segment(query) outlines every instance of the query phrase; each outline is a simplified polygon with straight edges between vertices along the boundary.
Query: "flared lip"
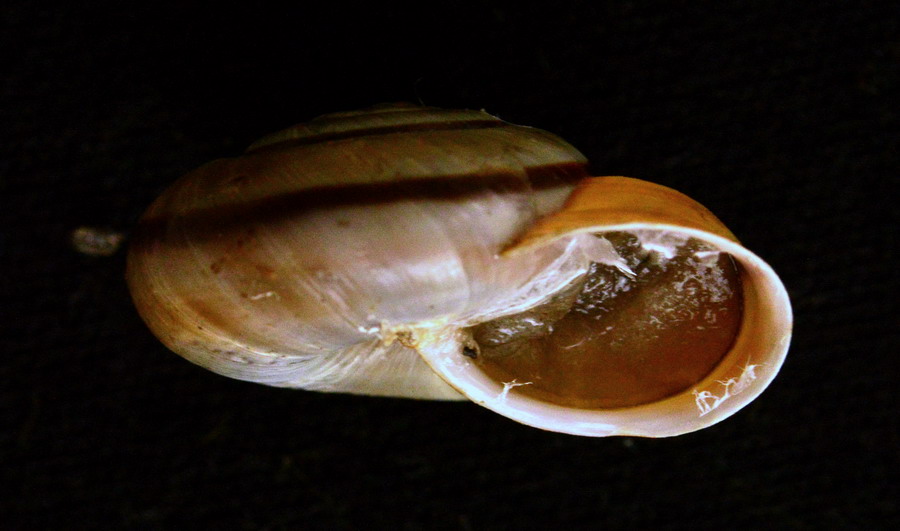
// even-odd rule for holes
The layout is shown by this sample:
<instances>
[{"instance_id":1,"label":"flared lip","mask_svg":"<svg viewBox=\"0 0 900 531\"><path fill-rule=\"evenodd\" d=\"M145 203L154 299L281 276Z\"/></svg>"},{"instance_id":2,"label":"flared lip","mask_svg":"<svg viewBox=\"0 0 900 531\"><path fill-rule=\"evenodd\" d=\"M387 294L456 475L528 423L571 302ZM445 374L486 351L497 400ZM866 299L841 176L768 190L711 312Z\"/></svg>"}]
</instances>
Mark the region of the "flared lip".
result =
<instances>
[{"instance_id":1,"label":"flared lip","mask_svg":"<svg viewBox=\"0 0 900 531\"><path fill-rule=\"evenodd\" d=\"M514 381L500 383L487 376L473 361L459 355L455 348L437 346L423 351L423 357L444 380L474 402L523 424L546 430L584 436L606 436L610 435L664 437L689 433L715 424L734 414L759 396L777 375L785 359L789 347L792 324L792 310L786 289L774 270L763 260L736 242L705 231L663 224L631 223L619 225L586 227L568 233L562 237L583 233L636 230L673 232L705 241L730 254L755 279L764 281L753 285L763 292L772 338L764 352L746 361L734 359L734 348L711 373L688 389L662 400L637 406L611 409L578 409L545 402L515 392L515 387L527 383Z\"/></svg>"}]
</instances>

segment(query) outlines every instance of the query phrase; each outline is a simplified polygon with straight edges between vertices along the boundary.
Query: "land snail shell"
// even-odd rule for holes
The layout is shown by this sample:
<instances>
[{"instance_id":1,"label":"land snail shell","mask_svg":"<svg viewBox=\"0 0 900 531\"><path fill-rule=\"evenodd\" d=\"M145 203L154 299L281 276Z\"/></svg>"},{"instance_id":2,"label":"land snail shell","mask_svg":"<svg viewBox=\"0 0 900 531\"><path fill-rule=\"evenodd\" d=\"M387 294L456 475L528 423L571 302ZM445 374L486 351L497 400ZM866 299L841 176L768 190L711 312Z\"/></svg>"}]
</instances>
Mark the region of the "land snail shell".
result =
<instances>
[{"instance_id":1,"label":"land snail shell","mask_svg":"<svg viewBox=\"0 0 900 531\"><path fill-rule=\"evenodd\" d=\"M588 176L585 156L561 139L541 130L509 124L481 111L458 111L405 105L392 105L324 116L257 141L240 157L214 161L181 178L150 206L140 223L128 256L127 279L138 312L166 346L193 362L229 377L277 386L359 394L448 400L465 398L522 423L548 430L588 436L622 435L664 437L695 431L724 420L758 396L775 377L787 352L793 318L784 286L768 264L749 251L704 207L672 189L632 178ZM639 403L607 407L556 400L528 375L499 376L487 370L472 331L477 324L521 313L561 293L598 264L623 269L622 258L604 234L623 234L645 247L672 251L689 240L731 258L742 294L737 332L719 359L682 389ZM588 386L604 387L587 373ZM652 366L657 360L645 357L637 361Z\"/></svg>"}]
</instances>

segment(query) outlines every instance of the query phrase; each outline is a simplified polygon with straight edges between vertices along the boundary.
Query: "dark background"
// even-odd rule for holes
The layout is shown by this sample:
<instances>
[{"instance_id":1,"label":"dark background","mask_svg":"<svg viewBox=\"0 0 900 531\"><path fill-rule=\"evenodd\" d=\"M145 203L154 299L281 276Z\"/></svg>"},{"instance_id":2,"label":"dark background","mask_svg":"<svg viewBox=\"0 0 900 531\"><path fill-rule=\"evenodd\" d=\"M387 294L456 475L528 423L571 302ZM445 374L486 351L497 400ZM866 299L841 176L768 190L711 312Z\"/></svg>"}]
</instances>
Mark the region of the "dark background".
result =
<instances>
[{"instance_id":1,"label":"dark background","mask_svg":"<svg viewBox=\"0 0 900 531\"><path fill-rule=\"evenodd\" d=\"M0 527L7 529L125 528L334 529L539 529L553 526L647 529L883 529L898 519L897 318L896 193L888 190L900 170L900 30L895 2L675 2L664 6L620 1L501 6L309 3L278 9L223 1L204 8L108 3L53 8L12 1L0 8L2 60L0 258L2 262L2 361L0 365ZM792 348L782 372L765 394L732 418L710 429L673 439L581 438L529 429L471 404L378 399L275 389L229 380L201 370L169 352L151 336L133 309L123 280L124 251L107 258L78 254L67 239L82 224L129 231L150 201L179 175L213 158L234 155L259 136L322 113L408 100L443 107L483 108L509 121L541 127L567 138L591 159L596 173L630 175L675 187L705 204L783 277L793 300L796 320Z\"/></svg>"}]
</instances>

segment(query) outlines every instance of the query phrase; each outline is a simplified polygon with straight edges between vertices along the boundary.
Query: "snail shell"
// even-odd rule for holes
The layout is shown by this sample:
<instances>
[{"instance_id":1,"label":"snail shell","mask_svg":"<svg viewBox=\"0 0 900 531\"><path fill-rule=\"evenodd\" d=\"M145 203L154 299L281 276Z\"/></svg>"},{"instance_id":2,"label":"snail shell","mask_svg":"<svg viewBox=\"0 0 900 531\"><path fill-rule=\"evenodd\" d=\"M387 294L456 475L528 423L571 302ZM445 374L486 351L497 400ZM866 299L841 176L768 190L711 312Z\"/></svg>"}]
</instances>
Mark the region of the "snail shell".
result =
<instances>
[{"instance_id":1,"label":"snail shell","mask_svg":"<svg viewBox=\"0 0 900 531\"><path fill-rule=\"evenodd\" d=\"M509 124L485 113L395 105L324 116L259 140L240 157L211 162L180 179L152 204L143 217L128 256L127 279L138 311L156 336L171 349L195 363L226 376L278 386L361 394L436 399L469 399L527 425L574 434L667 436L693 431L722 420L756 397L776 375L788 348L792 314L784 287L768 265L749 251L706 209L674 190L642 181L618 177L589 177L585 157L562 139L541 130ZM500 381L484 370L471 330L477 325L533 308L566 289L597 263L623 268L622 257L597 234L624 231L665 246L692 238L731 256L738 265L743 298L739 333L719 363L687 389L651 402L623 407L575 407L529 395L518 381Z\"/></svg>"}]
</instances>

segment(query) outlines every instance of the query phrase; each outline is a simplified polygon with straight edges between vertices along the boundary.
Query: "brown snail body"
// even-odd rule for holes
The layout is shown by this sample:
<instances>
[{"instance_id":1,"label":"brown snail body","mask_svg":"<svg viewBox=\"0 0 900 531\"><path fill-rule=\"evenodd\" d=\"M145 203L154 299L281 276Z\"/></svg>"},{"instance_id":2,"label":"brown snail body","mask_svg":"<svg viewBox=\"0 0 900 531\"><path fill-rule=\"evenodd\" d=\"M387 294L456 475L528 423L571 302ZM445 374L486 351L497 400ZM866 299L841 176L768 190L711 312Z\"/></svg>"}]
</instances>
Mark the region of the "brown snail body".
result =
<instances>
[{"instance_id":1,"label":"brown snail body","mask_svg":"<svg viewBox=\"0 0 900 531\"><path fill-rule=\"evenodd\" d=\"M790 305L780 281L766 264L739 245L725 227L701 206L673 190L632 179L588 176L585 159L575 148L545 131L508 124L482 112L392 106L325 116L260 140L241 157L212 162L180 179L147 210L129 254L128 280L137 308L154 333L171 349L196 363L227 376L279 386L364 394L443 399L468 398L521 422L546 429L588 435L624 434L662 436L696 430L725 418L761 392L780 368L790 336ZM523 315L585 277L592 264L632 272L607 238L595 236L625 231L647 248L680 247L690 238L735 260L742 290L740 329L728 351L691 386L669 396L626 407L576 407L522 387L535 382L497 380L485 364L476 326Z\"/></svg>"}]
</instances>

